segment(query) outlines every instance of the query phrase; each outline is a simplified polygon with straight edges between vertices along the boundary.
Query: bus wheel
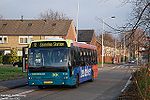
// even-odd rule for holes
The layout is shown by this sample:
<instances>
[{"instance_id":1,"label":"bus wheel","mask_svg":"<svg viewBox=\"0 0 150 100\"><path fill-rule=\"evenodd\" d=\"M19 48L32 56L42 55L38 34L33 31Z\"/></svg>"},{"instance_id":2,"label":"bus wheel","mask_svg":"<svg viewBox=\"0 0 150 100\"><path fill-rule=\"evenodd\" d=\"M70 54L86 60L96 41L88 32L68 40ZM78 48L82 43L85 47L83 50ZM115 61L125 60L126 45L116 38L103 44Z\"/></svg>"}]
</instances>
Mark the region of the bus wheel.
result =
<instances>
[{"instance_id":1,"label":"bus wheel","mask_svg":"<svg viewBox=\"0 0 150 100\"><path fill-rule=\"evenodd\" d=\"M93 70L91 74L91 79L88 81L93 82L94 80L94 75Z\"/></svg>"},{"instance_id":2,"label":"bus wheel","mask_svg":"<svg viewBox=\"0 0 150 100\"><path fill-rule=\"evenodd\" d=\"M72 87L77 88L79 87L79 75L77 75L76 78L76 84Z\"/></svg>"}]
</instances>

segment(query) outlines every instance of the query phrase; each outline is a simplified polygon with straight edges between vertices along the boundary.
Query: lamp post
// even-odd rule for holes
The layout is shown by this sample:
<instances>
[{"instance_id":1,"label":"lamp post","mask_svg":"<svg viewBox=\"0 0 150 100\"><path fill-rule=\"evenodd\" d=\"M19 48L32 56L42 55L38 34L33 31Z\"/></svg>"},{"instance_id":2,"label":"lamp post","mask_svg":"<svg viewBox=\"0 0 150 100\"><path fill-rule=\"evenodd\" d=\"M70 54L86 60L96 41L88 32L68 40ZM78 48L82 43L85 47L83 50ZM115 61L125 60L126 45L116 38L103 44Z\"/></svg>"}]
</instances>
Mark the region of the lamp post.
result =
<instances>
[{"instance_id":1,"label":"lamp post","mask_svg":"<svg viewBox=\"0 0 150 100\"><path fill-rule=\"evenodd\" d=\"M126 48L125 44L126 46L125 39L126 35L124 33L124 60L123 60L125 64L126 56Z\"/></svg>"},{"instance_id":2,"label":"lamp post","mask_svg":"<svg viewBox=\"0 0 150 100\"><path fill-rule=\"evenodd\" d=\"M105 27L104 26L105 22L104 19L100 19L102 22L102 31L103 29L102 34L102 68L104 64L104 40L103 33L105 33L105 29L104 31ZM116 16L112 16L111 19L114 19L115 17Z\"/></svg>"},{"instance_id":3,"label":"lamp post","mask_svg":"<svg viewBox=\"0 0 150 100\"><path fill-rule=\"evenodd\" d=\"M80 8L79 1L80 0L78 0L77 5L77 14L76 18L77 16L76 21L76 31L77 29L76 34L76 42L78 42L78 28L79 16L79 8L80 10L79 6Z\"/></svg>"},{"instance_id":4,"label":"lamp post","mask_svg":"<svg viewBox=\"0 0 150 100\"><path fill-rule=\"evenodd\" d=\"M114 55L113 64L115 60L116 62L116 38L115 36L115 39L114 43L115 41L114 48ZM110 18L114 19L117 17L113 16ZM115 25L115 24L114 23L114 25Z\"/></svg>"},{"instance_id":5,"label":"lamp post","mask_svg":"<svg viewBox=\"0 0 150 100\"><path fill-rule=\"evenodd\" d=\"M102 66L103 68L104 58L104 46L103 42L104 42L103 38L104 28L104 18L102 21L102 31L103 29L102 36Z\"/></svg>"}]
</instances>

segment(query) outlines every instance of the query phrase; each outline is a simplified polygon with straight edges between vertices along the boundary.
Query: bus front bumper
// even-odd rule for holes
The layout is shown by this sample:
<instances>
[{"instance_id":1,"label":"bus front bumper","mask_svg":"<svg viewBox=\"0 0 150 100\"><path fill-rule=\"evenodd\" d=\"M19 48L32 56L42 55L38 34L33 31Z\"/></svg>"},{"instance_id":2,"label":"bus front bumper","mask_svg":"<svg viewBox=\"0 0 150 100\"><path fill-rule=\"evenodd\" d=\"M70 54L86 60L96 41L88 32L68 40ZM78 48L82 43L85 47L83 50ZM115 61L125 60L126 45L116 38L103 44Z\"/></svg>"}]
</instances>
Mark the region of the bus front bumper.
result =
<instances>
[{"instance_id":1,"label":"bus front bumper","mask_svg":"<svg viewBox=\"0 0 150 100\"><path fill-rule=\"evenodd\" d=\"M49 79L32 79L28 80L28 84L31 86L35 86L44 85L70 85L71 86L76 84L76 79L75 78L72 78L68 79L54 79L56 80L52 79L47 80Z\"/></svg>"}]
</instances>

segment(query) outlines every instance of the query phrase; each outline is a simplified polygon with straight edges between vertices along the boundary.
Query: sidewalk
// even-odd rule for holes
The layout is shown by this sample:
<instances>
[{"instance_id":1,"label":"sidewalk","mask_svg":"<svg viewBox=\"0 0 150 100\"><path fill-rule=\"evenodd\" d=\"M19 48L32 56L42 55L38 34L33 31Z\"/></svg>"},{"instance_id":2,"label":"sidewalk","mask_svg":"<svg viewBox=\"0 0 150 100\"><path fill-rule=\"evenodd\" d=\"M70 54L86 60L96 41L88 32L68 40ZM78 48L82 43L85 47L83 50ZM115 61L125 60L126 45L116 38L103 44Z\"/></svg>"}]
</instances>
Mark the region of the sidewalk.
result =
<instances>
[{"instance_id":1,"label":"sidewalk","mask_svg":"<svg viewBox=\"0 0 150 100\"><path fill-rule=\"evenodd\" d=\"M10 80L4 81L0 81L0 92L4 91L15 88L27 85L27 79L25 78L20 78L22 79Z\"/></svg>"}]
</instances>

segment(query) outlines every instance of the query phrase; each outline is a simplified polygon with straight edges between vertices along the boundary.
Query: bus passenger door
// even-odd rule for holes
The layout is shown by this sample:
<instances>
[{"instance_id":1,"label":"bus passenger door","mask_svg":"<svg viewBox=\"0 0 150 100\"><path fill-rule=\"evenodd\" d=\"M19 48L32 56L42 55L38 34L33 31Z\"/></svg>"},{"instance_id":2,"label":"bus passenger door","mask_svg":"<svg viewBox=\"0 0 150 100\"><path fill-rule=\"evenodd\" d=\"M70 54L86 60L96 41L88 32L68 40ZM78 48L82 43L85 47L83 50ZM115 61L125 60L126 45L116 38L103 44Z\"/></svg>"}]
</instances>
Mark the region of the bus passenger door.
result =
<instances>
[{"instance_id":1,"label":"bus passenger door","mask_svg":"<svg viewBox=\"0 0 150 100\"><path fill-rule=\"evenodd\" d=\"M22 56L23 54L22 59L22 63L23 65L22 70L23 72L27 72L28 66L28 47L23 47L22 50Z\"/></svg>"}]
</instances>

